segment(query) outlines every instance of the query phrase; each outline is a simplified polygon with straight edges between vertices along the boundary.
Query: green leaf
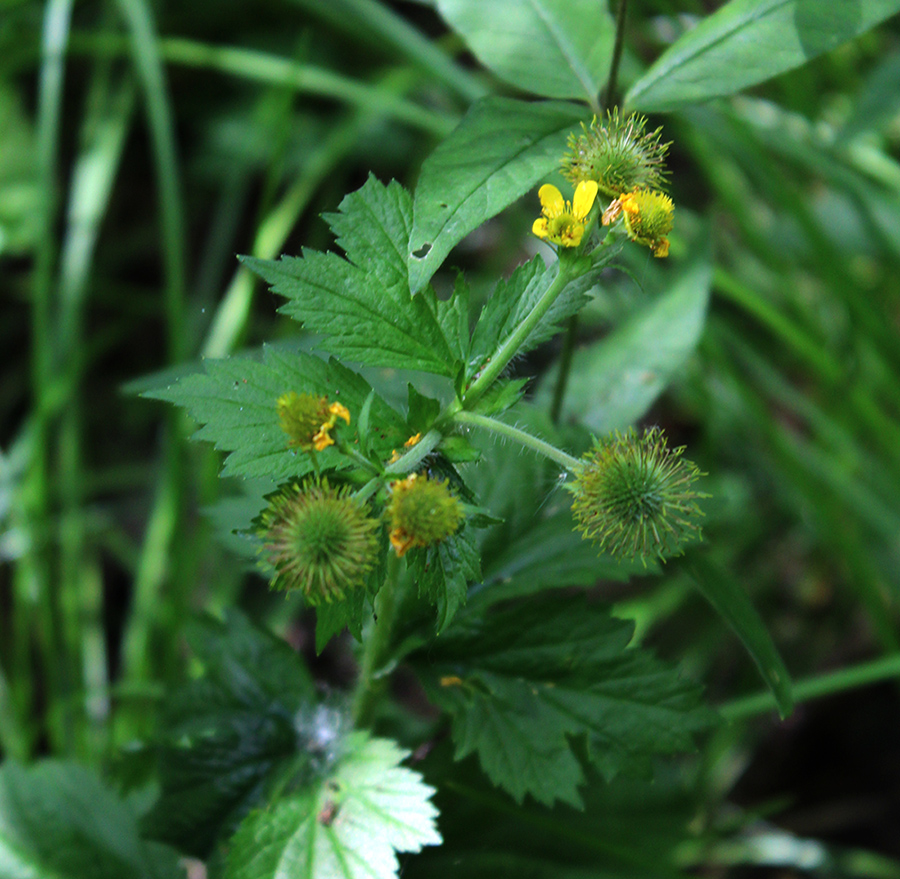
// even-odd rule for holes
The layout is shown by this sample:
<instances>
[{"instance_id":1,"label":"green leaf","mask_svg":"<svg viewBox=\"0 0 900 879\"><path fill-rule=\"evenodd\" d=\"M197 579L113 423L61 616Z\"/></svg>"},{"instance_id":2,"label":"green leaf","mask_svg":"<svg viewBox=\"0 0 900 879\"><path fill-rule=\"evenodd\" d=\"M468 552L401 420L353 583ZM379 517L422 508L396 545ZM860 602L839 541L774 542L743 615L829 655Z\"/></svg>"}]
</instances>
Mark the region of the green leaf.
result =
<instances>
[{"instance_id":1,"label":"green leaf","mask_svg":"<svg viewBox=\"0 0 900 879\"><path fill-rule=\"evenodd\" d=\"M76 765L57 761L45 761L26 768L8 759L0 769L0 879L174 879L186 875L178 865L175 853L161 846L143 841L139 836L136 817L130 807L102 784L95 775Z\"/></svg>"},{"instance_id":2,"label":"green leaf","mask_svg":"<svg viewBox=\"0 0 900 879\"><path fill-rule=\"evenodd\" d=\"M361 189L343 198L338 213L327 217L349 259L305 249L302 258L283 256L279 261L244 257L241 261L269 283L274 291L290 300L279 310L304 324L307 329L322 335L322 347L345 359L371 365L420 370L453 378L458 365L438 319L438 303L433 291L414 299L410 296L406 262L412 206L409 194L396 182L385 186L371 176Z\"/></svg>"},{"instance_id":3,"label":"green leaf","mask_svg":"<svg viewBox=\"0 0 900 879\"><path fill-rule=\"evenodd\" d=\"M507 280L501 280L484 306L472 333L469 360L473 378L531 311L555 279L558 271L557 264L547 266L539 255L519 266ZM563 322L581 309L587 300L587 293L596 283L595 271L568 283L541 320L518 348L518 355L526 353L554 336L560 329Z\"/></svg>"},{"instance_id":4,"label":"green leaf","mask_svg":"<svg viewBox=\"0 0 900 879\"><path fill-rule=\"evenodd\" d=\"M462 35L470 49L482 63L504 80L526 91L552 98L581 98L593 104L608 73L614 39L614 25L603 3L592 0L491 0L437 0L438 10L451 27Z\"/></svg>"},{"instance_id":5,"label":"green leaf","mask_svg":"<svg viewBox=\"0 0 900 879\"><path fill-rule=\"evenodd\" d=\"M356 589L349 592L343 599L320 605L316 609L316 651L319 655L333 636L340 634L346 627L357 641L362 641L362 626L366 610L366 592L360 589Z\"/></svg>"},{"instance_id":6,"label":"green leaf","mask_svg":"<svg viewBox=\"0 0 900 879\"><path fill-rule=\"evenodd\" d=\"M292 879L394 879L399 868L396 852L418 852L425 845L439 845L442 841L434 823L438 812L430 800L434 790L423 783L419 774L398 764L407 754L389 740L369 738L365 733L354 733L346 739L347 752L313 790L281 799L268 809L250 814L231 841L224 879L266 879L291 875Z\"/></svg>"},{"instance_id":7,"label":"green leaf","mask_svg":"<svg viewBox=\"0 0 900 879\"><path fill-rule=\"evenodd\" d=\"M265 478L278 482L302 476L312 470L309 454L288 448L286 435L280 426L276 405L278 397L290 390L328 396L331 400L343 403L351 413L351 419L357 418L372 389L365 380L333 359L326 362L312 355L264 346L262 362L244 356L204 362L206 373L179 378L168 387L147 392L147 396L176 403L205 425L195 434L196 438L213 442L217 448L231 452L225 460L223 475L235 475L247 478ZM370 445L384 459L407 438L404 420L377 396L370 408L370 424L375 428ZM351 462L331 447L317 454L321 469L326 470L350 466ZM342 421L337 430L354 431L353 420L348 428Z\"/></svg>"},{"instance_id":8,"label":"green leaf","mask_svg":"<svg viewBox=\"0 0 900 879\"><path fill-rule=\"evenodd\" d=\"M683 567L691 577L698 589L738 636L757 666L761 676L776 700L780 716L784 718L791 714L794 704L791 679L784 663L765 625L742 586L730 573L702 556L698 555Z\"/></svg>"},{"instance_id":9,"label":"green leaf","mask_svg":"<svg viewBox=\"0 0 900 879\"><path fill-rule=\"evenodd\" d=\"M423 164L414 199L414 220L409 241L409 269L410 289L414 292L421 290L441 265L454 246L470 232L513 202L556 168L565 149L567 131L585 116L584 109L576 105L557 102L527 103L506 98L490 97L474 103L460 124ZM539 216L539 206L535 195L535 216Z\"/></svg>"},{"instance_id":10,"label":"green leaf","mask_svg":"<svg viewBox=\"0 0 900 879\"><path fill-rule=\"evenodd\" d=\"M676 41L631 87L625 99L627 107L647 112L659 112L706 100L716 96L729 95L790 70L862 33L900 11L900 0L731 0Z\"/></svg>"},{"instance_id":11,"label":"green leaf","mask_svg":"<svg viewBox=\"0 0 900 879\"><path fill-rule=\"evenodd\" d=\"M158 744L161 795L144 822L147 834L196 857L207 858L217 841L233 830L252 807L259 805L270 786L282 771L303 766L311 773L317 760L327 763L328 751L340 727L338 716L324 706L315 706L315 687L299 656L284 642L256 628L239 614L231 613L224 624L205 618L192 627L190 640L205 668L204 677L172 693L163 707L163 735Z\"/></svg>"},{"instance_id":12,"label":"green leaf","mask_svg":"<svg viewBox=\"0 0 900 879\"><path fill-rule=\"evenodd\" d=\"M596 545L576 533L569 508L570 498L563 493L564 506L548 518L535 517L532 524L499 544L499 552L490 556L490 564L486 563L483 582L471 593L471 600L484 605L532 595L543 590L575 586L589 586L602 581L624 581L635 575L646 575L649 571L638 560L619 562L607 556L599 556ZM649 573L659 568L654 562Z\"/></svg>"},{"instance_id":13,"label":"green leaf","mask_svg":"<svg viewBox=\"0 0 900 879\"><path fill-rule=\"evenodd\" d=\"M421 394L412 384L408 384L408 409L407 420L409 428L412 433L424 433L428 431L441 410L441 405L439 401Z\"/></svg>"},{"instance_id":14,"label":"green leaf","mask_svg":"<svg viewBox=\"0 0 900 879\"><path fill-rule=\"evenodd\" d=\"M436 633L441 633L451 621L466 600L469 583L477 581L481 579L480 557L466 528L434 546L413 551L411 559L420 595L429 599L437 608Z\"/></svg>"},{"instance_id":15,"label":"green leaf","mask_svg":"<svg viewBox=\"0 0 900 879\"><path fill-rule=\"evenodd\" d=\"M628 647L634 625L609 616L607 609L582 597L539 598L477 618L468 613L420 656L420 671L433 700L452 715L457 759L476 752L487 776L521 802L526 793L548 805L557 799L578 805L577 787L584 775L574 754L572 738L586 748L588 758L605 776L650 774L653 756L693 750L692 734L712 723L714 715L701 704L699 688L643 650Z\"/></svg>"},{"instance_id":16,"label":"green leaf","mask_svg":"<svg viewBox=\"0 0 900 879\"><path fill-rule=\"evenodd\" d=\"M695 261L674 282L669 292L650 302L648 307L634 315L611 334L595 345L575 352L563 407L564 418L581 422L595 432L602 434L631 425L643 416L696 346L704 325L711 278L711 267L706 261ZM548 406L555 385L557 370L553 369L543 379L535 399L538 405Z\"/></svg>"}]
</instances>

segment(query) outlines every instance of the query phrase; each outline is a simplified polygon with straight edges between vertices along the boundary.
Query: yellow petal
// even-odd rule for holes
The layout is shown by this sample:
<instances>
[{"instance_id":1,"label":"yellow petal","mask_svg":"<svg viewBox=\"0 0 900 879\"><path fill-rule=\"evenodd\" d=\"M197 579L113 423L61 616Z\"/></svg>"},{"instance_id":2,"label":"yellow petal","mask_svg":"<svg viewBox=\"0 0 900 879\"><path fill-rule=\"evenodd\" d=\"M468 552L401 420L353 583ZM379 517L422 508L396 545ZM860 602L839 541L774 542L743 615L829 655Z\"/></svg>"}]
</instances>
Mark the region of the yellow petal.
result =
<instances>
[{"instance_id":1,"label":"yellow petal","mask_svg":"<svg viewBox=\"0 0 900 879\"><path fill-rule=\"evenodd\" d=\"M654 257L663 258L668 256L669 248L669 241L665 238L661 238L653 248Z\"/></svg>"},{"instance_id":2,"label":"yellow petal","mask_svg":"<svg viewBox=\"0 0 900 879\"><path fill-rule=\"evenodd\" d=\"M550 218L556 217L562 214L565 209L565 202L559 189L551 184L544 184L540 188L538 193L544 215Z\"/></svg>"},{"instance_id":3,"label":"yellow petal","mask_svg":"<svg viewBox=\"0 0 900 879\"><path fill-rule=\"evenodd\" d=\"M336 417L343 418L348 425L350 422L350 414L346 407L339 403L332 403L329 409L329 412Z\"/></svg>"},{"instance_id":4,"label":"yellow petal","mask_svg":"<svg viewBox=\"0 0 900 879\"><path fill-rule=\"evenodd\" d=\"M580 181L574 193L573 204L573 215L579 220L585 220L592 207L598 191L598 185L596 181L592 180Z\"/></svg>"},{"instance_id":5,"label":"yellow petal","mask_svg":"<svg viewBox=\"0 0 900 879\"><path fill-rule=\"evenodd\" d=\"M567 247L575 247L580 244L584 233L584 228L583 224L573 222L566 227L561 236L562 240L560 243Z\"/></svg>"},{"instance_id":6,"label":"yellow petal","mask_svg":"<svg viewBox=\"0 0 900 879\"><path fill-rule=\"evenodd\" d=\"M534 221L532 229L533 234L545 240L548 236L547 220L544 218L540 218Z\"/></svg>"}]
</instances>

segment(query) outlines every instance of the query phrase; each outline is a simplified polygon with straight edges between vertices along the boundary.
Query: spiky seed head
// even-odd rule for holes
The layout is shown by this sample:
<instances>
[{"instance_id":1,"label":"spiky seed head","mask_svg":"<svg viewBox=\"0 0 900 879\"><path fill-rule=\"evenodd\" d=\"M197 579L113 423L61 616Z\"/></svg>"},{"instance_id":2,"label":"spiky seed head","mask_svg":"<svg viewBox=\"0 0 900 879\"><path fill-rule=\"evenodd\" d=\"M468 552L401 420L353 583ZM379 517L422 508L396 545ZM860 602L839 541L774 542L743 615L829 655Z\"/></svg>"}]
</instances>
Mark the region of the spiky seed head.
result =
<instances>
[{"instance_id":1,"label":"spiky seed head","mask_svg":"<svg viewBox=\"0 0 900 879\"><path fill-rule=\"evenodd\" d=\"M395 481L391 486L391 498L387 510L391 526L390 541L399 558L412 548L430 546L448 538L458 529L464 515L459 499L449 491L447 480L439 481L414 473L404 479Z\"/></svg>"},{"instance_id":2,"label":"spiky seed head","mask_svg":"<svg viewBox=\"0 0 900 879\"><path fill-rule=\"evenodd\" d=\"M685 544L700 537L702 513L696 503L696 499L707 496L694 490L694 483L701 474L696 465L682 458L683 448L669 449L663 432L654 426L639 436L632 430L596 442L592 450L584 456L570 488L575 497L572 508L580 531L587 537L599 543L601 549L619 560L639 558L645 564L654 557L664 560L682 553Z\"/></svg>"},{"instance_id":3,"label":"spiky seed head","mask_svg":"<svg viewBox=\"0 0 900 879\"><path fill-rule=\"evenodd\" d=\"M570 134L568 141L569 152L562 159L562 174L574 184L587 180L596 181L600 192L610 199L638 188L663 188L668 174L665 168L665 158L670 143L661 143L661 128L645 134L647 119L639 114L631 114L622 119L616 107L600 122L595 116L589 127L582 124L582 134Z\"/></svg>"},{"instance_id":4,"label":"spiky seed head","mask_svg":"<svg viewBox=\"0 0 900 879\"><path fill-rule=\"evenodd\" d=\"M261 514L257 533L263 540L266 559L276 573L270 584L271 588L286 591L301 590L310 604L316 605L342 599L353 590L363 587L367 574L373 569L377 555L379 522L368 514L368 509L349 496L350 488L308 481L286 487L270 498L268 507Z\"/></svg>"}]
</instances>

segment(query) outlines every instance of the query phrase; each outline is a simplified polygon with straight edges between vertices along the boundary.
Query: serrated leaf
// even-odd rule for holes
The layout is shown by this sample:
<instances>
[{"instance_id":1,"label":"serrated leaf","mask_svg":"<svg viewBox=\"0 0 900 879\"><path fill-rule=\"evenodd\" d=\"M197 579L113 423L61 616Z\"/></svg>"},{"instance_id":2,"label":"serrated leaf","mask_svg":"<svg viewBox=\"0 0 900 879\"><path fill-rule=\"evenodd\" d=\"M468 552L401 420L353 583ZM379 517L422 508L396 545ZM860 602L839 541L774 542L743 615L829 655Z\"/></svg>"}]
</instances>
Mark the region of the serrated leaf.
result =
<instances>
[{"instance_id":1,"label":"serrated leaf","mask_svg":"<svg viewBox=\"0 0 900 879\"><path fill-rule=\"evenodd\" d=\"M174 879L186 875L178 865L175 853L161 846L143 841L139 836L136 817L130 807L102 784L98 777L81 767L58 761L45 761L26 768L8 759L0 769L0 879Z\"/></svg>"},{"instance_id":2,"label":"serrated leaf","mask_svg":"<svg viewBox=\"0 0 900 879\"><path fill-rule=\"evenodd\" d=\"M460 124L424 163L414 197L414 220L409 241L409 288L414 292L422 290L456 244L470 232L503 209L555 169L565 148L567 132L584 117L584 109L576 105L556 102L530 103L505 98L491 97L474 103Z\"/></svg>"},{"instance_id":3,"label":"serrated leaf","mask_svg":"<svg viewBox=\"0 0 900 879\"><path fill-rule=\"evenodd\" d=\"M547 518L536 517L531 527L519 532L511 541L502 543L500 553L490 555L490 563L485 565L484 581L471 597L482 605L532 595L543 590L575 586L587 586L603 581L624 581L635 575L647 575L648 571L638 560L619 562L607 556L600 556L596 546L575 531L571 515L567 507ZM648 572L658 570L658 565L654 562Z\"/></svg>"},{"instance_id":4,"label":"serrated leaf","mask_svg":"<svg viewBox=\"0 0 900 879\"><path fill-rule=\"evenodd\" d=\"M613 22L603 4L592 0L490 0L438 0L438 10L451 27L461 34L472 51L481 62L504 80L526 91L553 98L580 98L595 103L609 69L614 39Z\"/></svg>"},{"instance_id":5,"label":"serrated leaf","mask_svg":"<svg viewBox=\"0 0 900 879\"><path fill-rule=\"evenodd\" d=\"M326 362L312 355L264 346L262 362L248 357L235 357L204 362L206 372L180 378L168 387L147 392L147 396L169 401L186 408L192 417L205 424L194 437L212 442L219 449L229 451L222 473L250 478L261 478L279 482L301 476L313 470L309 455L288 447L286 435L280 426L276 406L278 397L289 391L304 392L326 396L345 405L356 419L372 389L365 380L333 359ZM406 439L404 420L377 396L370 408L370 423L386 436L370 443L380 456L388 458L393 448ZM317 454L320 468L325 471L349 466L353 463L331 447ZM354 431L354 424L349 425L338 429Z\"/></svg>"},{"instance_id":6,"label":"serrated leaf","mask_svg":"<svg viewBox=\"0 0 900 879\"><path fill-rule=\"evenodd\" d=\"M429 599L437 608L436 632L440 634L452 620L461 606L465 603L469 583L477 581L481 578L480 557L466 528L433 546L416 551L412 558L419 594Z\"/></svg>"},{"instance_id":7,"label":"serrated leaf","mask_svg":"<svg viewBox=\"0 0 900 879\"><path fill-rule=\"evenodd\" d=\"M557 277L558 264L547 266L539 255L519 266L507 280L501 280L484 306L472 333L469 358L471 377L475 377L535 306ZM587 293L596 283L598 265L595 269L567 284L540 321L518 347L518 355L527 353L559 332L564 321L582 308L588 299ZM615 255L611 252L605 256L604 265Z\"/></svg>"},{"instance_id":8,"label":"serrated leaf","mask_svg":"<svg viewBox=\"0 0 900 879\"><path fill-rule=\"evenodd\" d=\"M606 776L649 774L653 757L693 749L692 734L712 723L713 714L701 704L699 688L642 649L627 647L633 633L632 623L612 618L604 607L581 598L540 598L478 618L468 614L429 648L420 670L432 699L451 714L458 759L475 751L486 774L520 801L528 794L549 805L556 799L575 804L582 771L572 752L572 739L583 741L590 761ZM547 760L561 775L549 777Z\"/></svg>"},{"instance_id":9,"label":"serrated leaf","mask_svg":"<svg viewBox=\"0 0 900 879\"><path fill-rule=\"evenodd\" d=\"M629 108L649 112L659 112L733 93L788 71L862 33L900 11L900 0L752 0L731 0L676 41L631 87L624 101Z\"/></svg>"},{"instance_id":10,"label":"serrated leaf","mask_svg":"<svg viewBox=\"0 0 900 879\"><path fill-rule=\"evenodd\" d=\"M408 288L406 249L409 238L412 216L411 196L400 184L393 180L386 186L370 174L365 184L358 190L345 196L338 208L338 212L323 215L336 237L336 243L344 250L351 264L374 274L385 288Z\"/></svg>"},{"instance_id":11,"label":"serrated leaf","mask_svg":"<svg viewBox=\"0 0 900 879\"><path fill-rule=\"evenodd\" d=\"M313 758L319 750L309 744L320 733L311 731L317 722L321 730L328 726L327 709L315 708L315 687L301 659L286 643L256 628L240 615L231 613L224 624L211 619L200 620L192 628L191 641L205 667L204 677L172 693L163 707L163 736L158 745L161 796L145 820L146 833L197 857L207 857L223 834L233 830L250 809L259 804L269 785L283 768L296 765L298 754L305 746L307 759ZM306 727L300 723L304 707L312 720Z\"/></svg>"},{"instance_id":12,"label":"serrated leaf","mask_svg":"<svg viewBox=\"0 0 900 879\"><path fill-rule=\"evenodd\" d=\"M711 266L706 261L696 261L678 278L667 293L655 299L598 344L575 351L562 412L564 418L579 421L601 435L631 425L643 416L696 346L704 325L711 278ZM554 368L544 376L536 395L537 405L548 406L552 395L557 372Z\"/></svg>"},{"instance_id":13,"label":"serrated leaf","mask_svg":"<svg viewBox=\"0 0 900 879\"><path fill-rule=\"evenodd\" d=\"M497 381L478 401L472 411L490 416L502 414L521 400L530 379L525 378Z\"/></svg>"},{"instance_id":14,"label":"serrated leaf","mask_svg":"<svg viewBox=\"0 0 900 879\"><path fill-rule=\"evenodd\" d=\"M467 362L469 355L470 334L469 319L469 287L462 274L458 273L454 284L454 288L451 296L448 300L437 300L437 316L448 345L457 362L461 365Z\"/></svg>"},{"instance_id":15,"label":"serrated leaf","mask_svg":"<svg viewBox=\"0 0 900 879\"><path fill-rule=\"evenodd\" d=\"M437 299L432 290L413 299L410 295L406 263L412 207L409 194L395 181L386 187L371 176L362 188L341 201L340 212L328 218L349 259L304 248L302 257L283 256L279 261L244 257L241 261L270 284L273 290L289 300L279 309L322 336L321 346L344 359L370 365L419 370L453 378L458 365L440 324Z\"/></svg>"},{"instance_id":16,"label":"serrated leaf","mask_svg":"<svg viewBox=\"0 0 900 879\"><path fill-rule=\"evenodd\" d=\"M429 800L434 792L415 771L398 765L407 754L389 740L368 738L366 734L356 733L347 738L347 753L315 788L300 795L284 798L267 810L250 814L232 840L225 870L225 879L264 879L287 876L297 879L394 879L399 868L396 852L418 852L425 845L439 845L442 841L435 824L437 810Z\"/></svg>"},{"instance_id":17,"label":"serrated leaf","mask_svg":"<svg viewBox=\"0 0 900 879\"><path fill-rule=\"evenodd\" d=\"M362 641L362 627L366 605L366 593L360 588L349 592L343 599L319 605L316 609L316 651L319 655L333 636L340 634L346 627L357 641Z\"/></svg>"}]
</instances>

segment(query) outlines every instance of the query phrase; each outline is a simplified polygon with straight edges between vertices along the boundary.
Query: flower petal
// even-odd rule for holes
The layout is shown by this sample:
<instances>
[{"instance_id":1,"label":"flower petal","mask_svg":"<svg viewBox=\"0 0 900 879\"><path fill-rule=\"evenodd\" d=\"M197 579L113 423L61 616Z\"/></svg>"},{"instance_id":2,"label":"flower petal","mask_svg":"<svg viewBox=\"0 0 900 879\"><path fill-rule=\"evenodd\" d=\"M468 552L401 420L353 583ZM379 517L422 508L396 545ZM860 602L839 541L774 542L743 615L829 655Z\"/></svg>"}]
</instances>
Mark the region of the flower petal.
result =
<instances>
[{"instance_id":1,"label":"flower petal","mask_svg":"<svg viewBox=\"0 0 900 879\"><path fill-rule=\"evenodd\" d=\"M540 238L544 239L548 238L549 232L548 233L547 220L544 218L540 218L535 220L532 227L533 234Z\"/></svg>"},{"instance_id":2,"label":"flower petal","mask_svg":"<svg viewBox=\"0 0 900 879\"><path fill-rule=\"evenodd\" d=\"M549 218L553 218L562 214L565 209L565 202L561 193L558 188L551 184L544 184L540 188L538 193L544 215Z\"/></svg>"},{"instance_id":3,"label":"flower petal","mask_svg":"<svg viewBox=\"0 0 900 879\"><path fill-rule=\"evenodd\" d=\"M596 181L592 180L582 180L577 186L574 194L573 203L573 214L576 219L583 220L587 217L592 207L598 191L598 185Z\"/></svg>"}]
</instances>

